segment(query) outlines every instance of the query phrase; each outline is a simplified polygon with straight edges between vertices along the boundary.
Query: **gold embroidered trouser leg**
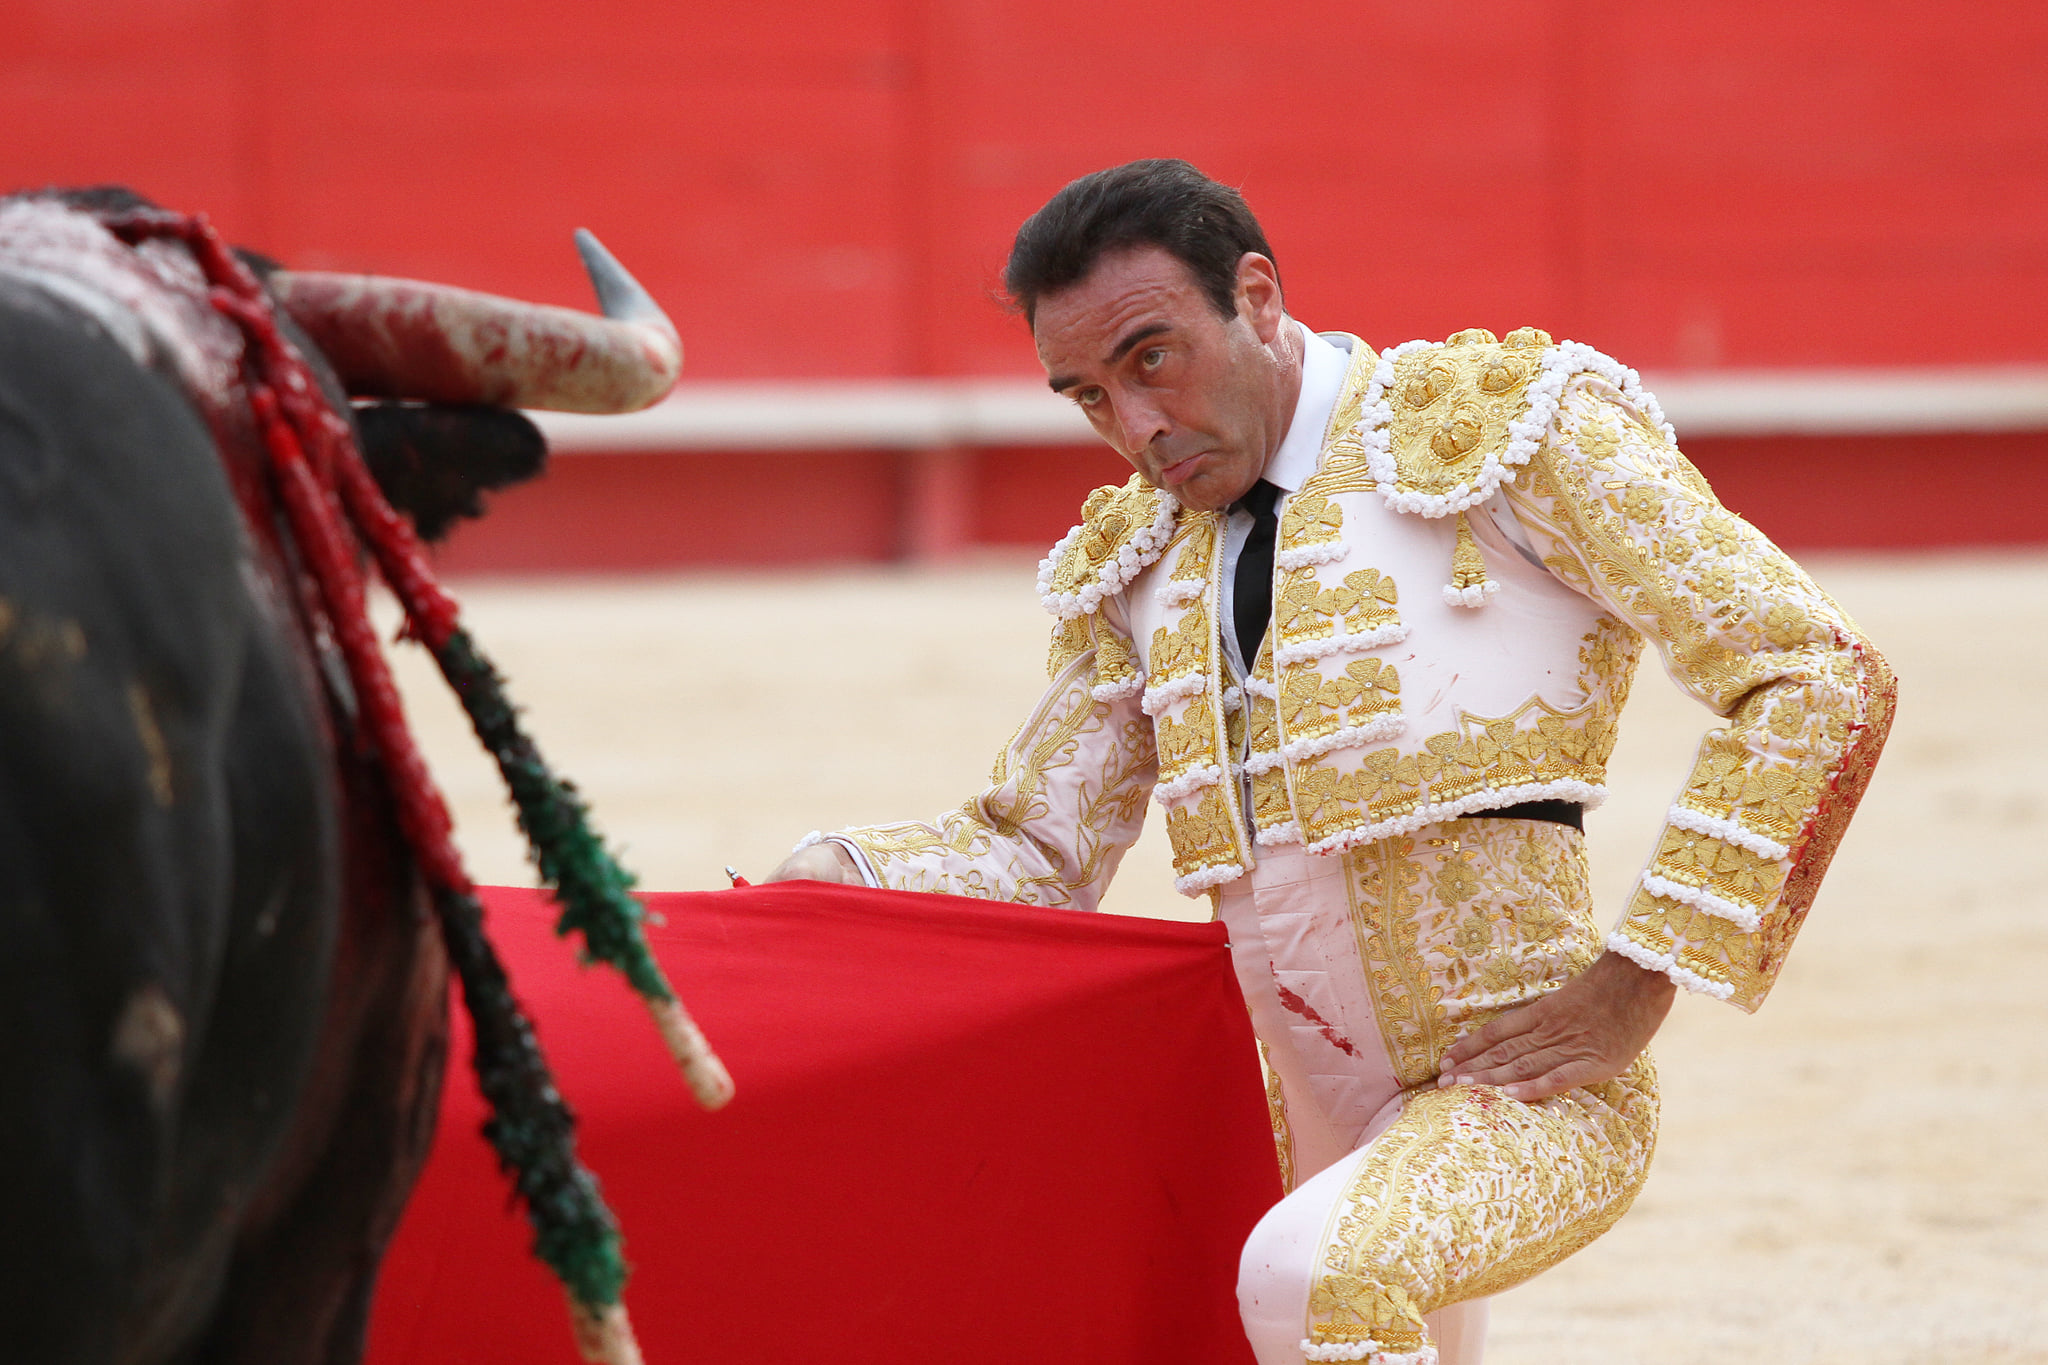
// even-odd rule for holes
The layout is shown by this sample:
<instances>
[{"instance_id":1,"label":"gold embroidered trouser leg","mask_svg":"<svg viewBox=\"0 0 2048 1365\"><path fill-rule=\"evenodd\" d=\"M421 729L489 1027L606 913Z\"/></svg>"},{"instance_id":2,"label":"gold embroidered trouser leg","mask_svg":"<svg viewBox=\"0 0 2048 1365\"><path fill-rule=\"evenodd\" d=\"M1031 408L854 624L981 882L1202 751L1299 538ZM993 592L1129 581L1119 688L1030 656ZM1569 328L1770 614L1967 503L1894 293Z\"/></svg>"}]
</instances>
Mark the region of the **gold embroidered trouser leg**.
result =
<instances>
[{"instance_id":1,"label":"gold embroidered trouser leg","mask_svg":"<svg viewBox=\"0 0 2048 1365\"><path fill-rule=\"evenodd\" d=\"M1375 1365L1430 1365L1438 1359L1423 1316L1451 1304L1511 1288L1589 1243L1619 1219L1642 1186L1654 1146L1657 1110L1653 1067L1647 1055L1616 1080L1530 1105L1508 1099L1491 1087L1410 1090L1396 1118L1358 1150L1308 1180L1266 1216L1246 1247L1241 1284L1248 1330L1261 1365L1308 1360L1363 1360Z\"/></svg>"}]
</instances>

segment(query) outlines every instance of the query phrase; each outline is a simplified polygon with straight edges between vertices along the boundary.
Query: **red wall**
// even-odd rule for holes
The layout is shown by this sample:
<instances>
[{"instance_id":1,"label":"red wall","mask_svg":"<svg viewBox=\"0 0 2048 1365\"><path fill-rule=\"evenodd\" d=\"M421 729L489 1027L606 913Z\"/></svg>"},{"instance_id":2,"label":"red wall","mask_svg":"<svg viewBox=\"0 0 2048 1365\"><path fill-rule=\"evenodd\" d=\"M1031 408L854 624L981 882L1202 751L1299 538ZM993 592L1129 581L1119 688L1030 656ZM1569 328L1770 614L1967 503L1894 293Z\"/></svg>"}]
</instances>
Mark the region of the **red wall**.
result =
<instances>
[{"instance_id":1,"label":"red wall","mask_svg":"<svg viewBox=\"0 0 2048 1365\"><path fill-rule=\"evenodd\" d=\"M175 206L208 209L237 237L297 264L414 274L560 302L582 303L568 233L592 225L669 304L685 334L693 377L1030 373L1027 340L988 296L1016 221L1072 175L1137 154L1179 153L1243 188L1269 225L1298 316L1378 343L1533 321L1647 367L2048 361L2048 8L2033 0L1911 0L1883 5L1704 0L1686 6L1593 0L1458 5L1435 0L1305 0L1256 8L1166 0L779 0L774 5L434 0L9 0L0 68L0 186L121 179Z\"/></svg>"}]
</instances>

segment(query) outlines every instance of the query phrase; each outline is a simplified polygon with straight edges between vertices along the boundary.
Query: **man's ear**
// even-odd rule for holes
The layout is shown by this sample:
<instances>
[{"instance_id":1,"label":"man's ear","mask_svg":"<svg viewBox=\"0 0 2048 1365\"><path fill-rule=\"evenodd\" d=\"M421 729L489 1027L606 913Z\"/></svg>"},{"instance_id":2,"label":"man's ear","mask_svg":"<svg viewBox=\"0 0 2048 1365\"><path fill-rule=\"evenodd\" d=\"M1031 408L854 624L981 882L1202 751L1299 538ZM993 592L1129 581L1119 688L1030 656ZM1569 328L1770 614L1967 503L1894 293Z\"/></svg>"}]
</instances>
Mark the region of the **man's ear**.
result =
<instances>
[{"instance_id":1,"label":"man's ear","mask_svg":"<svg viewBox=\"0 0 2048 1365\"><path fill-rule=\"evenodd\" d=\"M1236 294L1239 312L1254 329L1262 344L1271 345L1278 335L1285 315L1277 269L1269 258L1259 253L1247 252L1239 259Z\"/></svg>"}]
</instances>

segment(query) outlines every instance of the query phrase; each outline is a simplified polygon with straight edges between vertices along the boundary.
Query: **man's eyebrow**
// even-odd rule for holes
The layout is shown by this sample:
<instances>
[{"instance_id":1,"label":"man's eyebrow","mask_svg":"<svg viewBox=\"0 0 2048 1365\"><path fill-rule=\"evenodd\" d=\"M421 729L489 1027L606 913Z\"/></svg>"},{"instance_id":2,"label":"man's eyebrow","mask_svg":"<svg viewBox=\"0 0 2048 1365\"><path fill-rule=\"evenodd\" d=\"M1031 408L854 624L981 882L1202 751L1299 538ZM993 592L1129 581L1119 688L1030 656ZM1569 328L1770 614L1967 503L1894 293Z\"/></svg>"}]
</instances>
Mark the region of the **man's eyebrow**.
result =
<instances>
[{"instance_id":1,"label":"man's eyebrow","mask_svg":"<svg viewBox=\"0 0 2048 1365\"><path fill-rule=\"evenodd\" d=\"M1104 365L1114 365L1139 344L1153 337L1172 330L1172 324L1161 321L1139 327L1121 339L1104 360ZM1066 389L1080 382L1079 376L1055 375L1048 378L1049 387L1056 393L1062 393Z\"/></svg>"},{"instance_id":2,"label":"man's eyebrow","mask_svg":"<svg viewBox=\"0 0 2048 1365\"><path fill-rule=\"evenodd\" d=\"M1171 330L1171 324L1161 321L1140 327L1125 336L1107 356L1104 363L1108 365L1114 365L1140 343L1157 335Z\"/></svg>"}]
</instances>

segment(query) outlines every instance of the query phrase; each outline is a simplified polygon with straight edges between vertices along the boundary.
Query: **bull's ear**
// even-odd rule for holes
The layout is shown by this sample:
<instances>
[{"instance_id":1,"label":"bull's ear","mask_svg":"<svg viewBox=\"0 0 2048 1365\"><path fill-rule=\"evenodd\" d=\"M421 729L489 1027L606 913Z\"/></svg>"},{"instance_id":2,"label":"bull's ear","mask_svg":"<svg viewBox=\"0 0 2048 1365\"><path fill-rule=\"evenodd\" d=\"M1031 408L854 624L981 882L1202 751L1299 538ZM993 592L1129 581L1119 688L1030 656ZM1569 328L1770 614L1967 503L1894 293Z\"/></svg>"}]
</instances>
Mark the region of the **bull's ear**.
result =
<instances>
[{"instance_id":1,"label":"bull's ear","mask_svg":"<svg viewBox=\"0 0 2048 1365\"><path fill-rule=\"evenodd\" d=\"M356 405L355 413L366 463L392 505L410 517L423 540L438 541L457 518L483 515L483 493L522 482L543 472L547 449L541 432L522 412L496 407L379 402Z\"/></svg>"}]
</instances>

